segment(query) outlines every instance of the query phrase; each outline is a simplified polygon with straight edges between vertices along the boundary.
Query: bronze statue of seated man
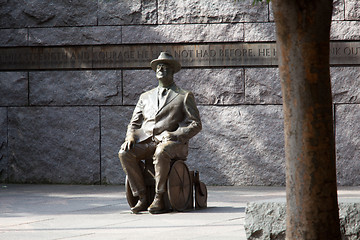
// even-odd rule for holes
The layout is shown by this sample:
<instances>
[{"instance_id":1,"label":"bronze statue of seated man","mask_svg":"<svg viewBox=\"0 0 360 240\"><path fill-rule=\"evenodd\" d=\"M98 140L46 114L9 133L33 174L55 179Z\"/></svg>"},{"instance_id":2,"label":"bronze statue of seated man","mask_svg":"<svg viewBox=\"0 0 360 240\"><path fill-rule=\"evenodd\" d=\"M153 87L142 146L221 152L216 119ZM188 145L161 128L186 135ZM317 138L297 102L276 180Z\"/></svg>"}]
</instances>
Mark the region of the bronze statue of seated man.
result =
<instances>
[{"instance_id":1,"label":"bronze statue of seated man","mask_svg":"<svg viewBox=\"0 0 360 240\"><path fill-rule=\"evenodd\" d=\"M153 214L164 212L163 194L167 192L166 183L170 168L170 161L176 159L186 159L188 152L188 143L189 139L198 133L202 127L199 112L197 108L193 94L176 86L173 80L173 75L181 69L181 65L168 52L161 52L158 58L154 60L150 63L152 69L156 72L156 76L159 82L158 87L146 92L141 95L133 113L131 120L128 126L125 141L122 145L119 154L120 161L128 179L133 195L139 197L137 204L130 209L134 213L147 210ZM146 192L146 188L142 172L138 163L140 161L152 157L155 171L155 197L152 203L147 209Z\"/></svg>"}]
</instances>

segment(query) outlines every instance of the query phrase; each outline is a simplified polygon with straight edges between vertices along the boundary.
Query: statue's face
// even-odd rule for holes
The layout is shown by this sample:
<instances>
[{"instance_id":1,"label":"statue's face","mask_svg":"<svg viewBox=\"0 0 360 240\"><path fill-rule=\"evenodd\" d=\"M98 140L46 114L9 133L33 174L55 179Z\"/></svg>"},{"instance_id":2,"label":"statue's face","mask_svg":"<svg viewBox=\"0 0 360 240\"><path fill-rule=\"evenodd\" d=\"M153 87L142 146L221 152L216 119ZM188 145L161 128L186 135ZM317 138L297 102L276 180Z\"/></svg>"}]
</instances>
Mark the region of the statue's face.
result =
<instances>
[{"instance_id":1,"label":"statue's face","mask_svg":"<svg viewBox=\"0 0 360 240\"><path fill-rule=\"evenodd\" d=\"M161 81L163 81L172 80L173 76L173 72L172 68L168 65L164 63L160 63L157 65L156 72L156 77Z\"/></svg>"}]
</instances>

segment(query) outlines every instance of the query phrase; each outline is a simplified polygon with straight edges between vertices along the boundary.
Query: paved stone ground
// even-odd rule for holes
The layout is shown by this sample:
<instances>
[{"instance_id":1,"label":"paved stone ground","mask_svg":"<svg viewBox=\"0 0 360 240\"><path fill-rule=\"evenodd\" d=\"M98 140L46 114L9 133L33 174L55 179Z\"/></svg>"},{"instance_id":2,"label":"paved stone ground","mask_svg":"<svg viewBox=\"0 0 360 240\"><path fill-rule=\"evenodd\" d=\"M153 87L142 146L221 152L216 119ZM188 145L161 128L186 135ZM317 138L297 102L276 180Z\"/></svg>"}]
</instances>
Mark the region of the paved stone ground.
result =
<instances>
[{"instance_id":1,"label":"paved stone ground","mask_svg":"<svg viewBox=\"0 0 360 240\"><path fill-rule=\"evenodd\" d=\"M10 185L0 185L0 239L13 240L40 240L44 239L49 240L70 239L74 240L103 239L109 240L114 239L240 239L246 239L244 225L246 202L278 198L285 198L285 188L281 187L208 187L209 196L208 201L208 208L203 210L196 210L180 213L176 212L158 215L152 215L146 212L142 214L132 214L127 204L123 186L55 185ZM350 188L342 188L339 192L340 197L348 198L360 197L360 187L352 187Z\"/></svg>"}]
</instances>

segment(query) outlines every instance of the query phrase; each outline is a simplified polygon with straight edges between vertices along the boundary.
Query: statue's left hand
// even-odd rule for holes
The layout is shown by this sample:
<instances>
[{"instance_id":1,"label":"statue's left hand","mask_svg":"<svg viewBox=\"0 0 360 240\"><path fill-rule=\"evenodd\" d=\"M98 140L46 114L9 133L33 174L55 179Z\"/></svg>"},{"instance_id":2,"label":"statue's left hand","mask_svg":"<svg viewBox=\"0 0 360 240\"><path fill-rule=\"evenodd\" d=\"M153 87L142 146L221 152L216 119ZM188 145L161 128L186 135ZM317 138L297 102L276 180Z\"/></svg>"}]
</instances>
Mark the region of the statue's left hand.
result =
<instances>
[{"instance_id":1,"label":"statue's left hand","mask_svg":"<svg viewBox=\"0 0 360 240\"><path fill-rule=\"evenodd\" d=\"M160 134L161 138L162 143L163 142L170 141L178 141L178 136L175 134L171 132L165 131L164 132Z\"/></svg>"},{"instance_id":2,"label":"statue's left hand","mask_svg":"<svg viewBox=\"0 0 360 240\"><path fill-rule=\"evenodd\" d=\"M121 146L121 150L124 151L129 150L133 147L135 143L135 139L130 137L128 138L127 138L123 144Z\"/></svg>"}]
</instances>

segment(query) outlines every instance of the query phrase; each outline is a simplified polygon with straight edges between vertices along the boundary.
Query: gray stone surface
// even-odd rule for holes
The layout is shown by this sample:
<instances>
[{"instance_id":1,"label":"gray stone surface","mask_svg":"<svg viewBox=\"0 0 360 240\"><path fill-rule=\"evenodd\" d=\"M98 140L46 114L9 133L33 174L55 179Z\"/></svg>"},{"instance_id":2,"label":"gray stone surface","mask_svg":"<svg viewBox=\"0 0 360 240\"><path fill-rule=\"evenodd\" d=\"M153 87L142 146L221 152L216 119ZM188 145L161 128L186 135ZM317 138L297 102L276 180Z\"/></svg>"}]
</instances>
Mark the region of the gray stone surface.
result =
<instances>
[{"instance_id":1,"label":"gray stone surface","mask_svg":"<svg viewBox=\"0 0 360 240\"><path fill-rule=\"evenodd\" d=\"M335 111L336 117L336 141L337 171L337 180L339 185L351 186L352 185L360 185L360 174L359 176L360 168L360 135L359 137L360 129L359 121L360 117L360 104L346 104L342 105L336 105Z\"/></svg>"},{"instance_id":2,"label":"gray stone surface","mask_svg":"<svg viewBox=\"0 0 360 240\"><path fill-rule=\"evenodd\" d=\"M360 20L360 2L357 0L345 0L345 19L348 20Z\"/></svg>"},{"instance_id":3,"label":"gray stone surface","mask_svg":"<svg viewBox=\"0 0 360 240\"><path fill-rule=\"evenodd\" d=\"M100 27L96 26L97 27L70 27L48 28L33 28L29 30L29 46L66 45L87 45L110 44L121 44L122 39L121 36L121 31L122 31L120 26L104 26Z\"/></svg>"},{"instance_id":4,"label":"gray stone surface","mask_svg":"<svg viewBox=\"0 0 360 240\"><path fill-rule=\"evenodd\" d=\"M331 27L330 40L360 40L360 33L359 22L355 21L333 21Z\"/></svg>"},{"instance_id":5,"label":"gray stone surface","mask_svg":"<svg viewBox=\"0 0 360 240\"><path fill-rule=\"evenodd\" d=\"M213 23L236 22L234 23L243 22L264 22L268 21L268 8L266 3L260 3L255 6L246 1L220 0L209 1L205 0L186 0L182 1L172 0L158 0L158 8L159 24L176 23Z\"/></svg>"},{"instance_id":6,"label":"gray stone surface","mask_svg":"<svg viewBox=\"0 0 360 240\"><path fill-rule=\"evenodd\" d=\"M332 20L344 20L345 16L344 11L345 13L345 1L343 0L334 0L333 3L333 9Z\"/></svg>"},{"instance_id":7,"label":"gray stone surface","mask_svg":"<svg viewBox=\"0 0 360 240\"><path fill-rule=\"evenodd\" d=\"M247 240L269 240L267 239L281 240L285 239L286 223L286 201L284 197L280 199L276 199L261 201L247 203L245 215L245 229ZM357 240L360 236L360 200L357 198L350 198L339 201L339 208L340 226L342 238L340 239L349 240Z\"/></svg>"},{"instance_id":8,"label":"gray stone surface","mask_svg":"<svg viewBox=\"0 0 360 240\"><path fill-rule=\"evenodd\" d=\"M20 46L25 46L27 45L28 35L28 30L26 29L0 29L0 37L1 35L0 41L0 45L1 47ZM1 28L1 24L0 26Z\"/></svg>"},{"instance_id":9,"label":"gray stone surface","mask_svg":"<svg viewBox=\"0 0 360 240\"><path fill-rule=\"evenodd\" d=\"M244 73L243 69L235 69L228 68L224 69L183 69L174 77L179 86L185 89L190 90L194 93L197 104L226 105L236 105L244 102L245 91L244 86Z\"/></svg>"},{"instance_id":10,"label":"gray stone surface","mask_svg":"<svg viewBox=\"0 0 360 240\"><path fill-rule=\"evenodd\" d=\"M98 19L99 25L111 25L144 24L157 24L157 1L149 0L118 1L102 0L98 1L99 5L99 21Z\"/></svg>"},{"instance_id":11,"label":"gray stone surface","mask_svg":"<svg viewBox=\"0 0 360 240\"><path fill-rule=\"evenodd\" d=\"M339 205L339 209L340 223L341 229L342 239L349 240L356 240L360 239L360 200L359 202L358 198L356 202L346 201L348 202L340 202Z\"/></svg>"},{"instance_id":12,"label":"gray stone surface","mask_svg":"<svg viewBox=\"0 0 360 240\"><path fill-rule=\"evenodd\" d=\"M204 104L227 105L239 104L244 102L244 71L241 69L183 69L173 77L179 87L192 91L195 96L197 104ZM141 93L156 87L158 83L155 74L152 70L137 70L133 71L124 71L124 105L135 105Z\"/></svg>"},{"instance_id":13,"label":"gray stone surface","mask_svg":"<svg viewBox=\"0 0 360 240\"><path fill-rule=\"evenodd\" d=\"M276 200L256 202L251 202L247 203L245 215L245 226L244 224L246 235L248 240L267 240L271 239L278 240L285 239L285 233L286 229L285 225L286 211L286 202L282 199Z\"/></svg>"},{"instance_id":14,"label":"gray stone surface","mask_svg":"<svg viewBox=\"0 0 360 240\"><path fill-rule=\"evenodd\" d=\"M7 141L7 109L4 107L0 107L0 182L4 182L7 178L8 171L7 166L8 166Z\"/></svg>"},{"instance_id":15,"label":"gray stone surface","mask_svg":"<svg viewBox=\"0 0 360 240\"><path fill-rule=\"evenodd\" d=\"M332 89L333 93L333 103L360 103L360 67L332 67L331 70Z\"/></svg>"},{"instance_id":16,"label":"gray stone surface","mask_svg":"<svg viewBox=\"0 0 360 240\"><path fill-rule=\"evenodd\" d=\"M8 168L9 181L15 183L57 183L80 184L96 184L100 182L100 148L99 107L43 107L21 108L15 107L9 108L8 119L8 135L9 161Z\"/></svg>"},{"instance_id":17,"label":"gray stone surface","mask_svg":"<svg viewBox=\"0 0 360 240\"><path fill-rule=\"evenodd\" d=\"M243 41L244 39L243 24L175 24L171 25L159 25L153 26L149 25L137 26L123 26L123 43L145 43L190 42L212 42L235 41Z\"/></svg>"},{"instance_id":18,"label":"gray stone surface","mask_svg":"<svg viewBox=\"0 0 360 240\"><path fill-rule=\"evenodd\" d=\"M87 1L75 0L69 1L61 0L57 1L45 0L34 0L30 1L24 0L19 0L15 1L1 1L0 6L0 28L12 28L31 27L54 26L72 26L97 25L97 1Z\"/></svg>"},{"instance_id":19,"label":"gray stone surface","mask_svg":"<svg viewBox=\"0 0 360 240\"><path fill-rule=\"evenodd\" d=\"M118 152L122 143L123 143L125 138L127 126L131 118L134 107L119 107L101 107L101 180L102 184L125 184L125 174L121 166L118 156Z\"/></svg>"},{"instance_id":20,"label":"gray stone surface","mask_svg":"<svg viewBox=\"0 0 360 240\"><path fill-rule=\"evenodd\" d=\"M278 68L245 68L245 95L246 103L253 104L282 104L281 82L279 77Z\"/></svg>"},{"instance_id":21,"label":"gray stone surface","mask_svg":"<svg viewBox=\"0 0 360 240\"><path fill-rule=\"evenodd\" d=\"M156 79L155 72L152 70L124 70L123 77L123 104L126 105L136 105L137 102L139 98L140 94L153 88L157 86L158 84L158 80Z\"/></svg>"},{"instance_id":22,"label":"gray stone surface","mask_svg":"<svg viewBox=\"0 0 360 240\"><path fill-rule=\"evenodd\" d=\"M272 41L276 41L275 23L271 22L267 22L269 23L245 23L244 26L244 41L247 42L257 42Z\"/></svg>"},{"instance_id":23,"label":"gray stone surface","mask_svg":"<svg viewBox=\"0 0 360 240\"><path fill-rule=\"evenodd\" d=\"M19 105L23 106L28 104L28 74L25 72L0 72L0 106L19 106Z\"/></svg>"},{"instance_id":24,"label":"gray stone surface","mask_svg":"<svg viewBox=\"0 0 360 240\"><path fill-rule=\"evenodd\" d=\"M103 71L50 71L30 72L30 104L33 105L108 105L113 104L118 105L122 104L121 74L121 70Z\"/></svg>"},{"instance_id":25,"label":"gray stone surface","mask_svg":"<svg viewBox=\"0 0 360 240\"><path fill-rule=\"evenodd\" d=\"M270 22L274 22L274 16L272 6L272 1L270 1L268 6L269 10L269 20Z\"/></svg>"},{"instance_id":26,"label":"gray stone surface","mask_svg":"<svg viewBox=\"0 0 360 240\"><path fill-rule=\"evenodd\" d=\"M195 169L200 170L202 179L206 184L213 185L285 185L285 172L283 130L282 110L281 106L262 106L258 105L248 106L240 106L227 107L211 106L199 106L203 126L203 130L191 140L190 145L189 156L187 162L190 169Z\"/></svg>"}]
</instances>

